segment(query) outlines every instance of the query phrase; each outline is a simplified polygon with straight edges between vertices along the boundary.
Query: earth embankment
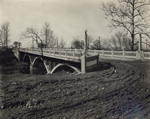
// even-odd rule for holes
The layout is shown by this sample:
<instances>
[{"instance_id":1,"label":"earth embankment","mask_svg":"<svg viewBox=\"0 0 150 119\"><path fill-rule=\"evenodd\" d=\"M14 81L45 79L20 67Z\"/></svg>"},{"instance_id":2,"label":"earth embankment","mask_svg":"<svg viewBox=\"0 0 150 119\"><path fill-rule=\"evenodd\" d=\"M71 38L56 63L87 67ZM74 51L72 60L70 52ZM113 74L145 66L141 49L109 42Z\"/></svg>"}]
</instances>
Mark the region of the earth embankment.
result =
<instances>
[{"instance_id":1,"label":"earth embankment","mask_svg":"<svg viewBox=\"0 0 150 119\"><path fill-rule=\"evenodd\" d=\"M3 75L1 79L1 92L3 92L1 104L1 112L2 118L7 119L7 118L14 119L20 118L27 119L35 119L39 118L48 119L127 119L149 119L150 117L150 78L150 62L146 61L131 61L127 62L121 61L109 61L104 61L97 71L90 72L85 74L61 73L55 73L51 75L42 75L20 74L19 73L15 74Z\"/></svg>"}]
</instances>

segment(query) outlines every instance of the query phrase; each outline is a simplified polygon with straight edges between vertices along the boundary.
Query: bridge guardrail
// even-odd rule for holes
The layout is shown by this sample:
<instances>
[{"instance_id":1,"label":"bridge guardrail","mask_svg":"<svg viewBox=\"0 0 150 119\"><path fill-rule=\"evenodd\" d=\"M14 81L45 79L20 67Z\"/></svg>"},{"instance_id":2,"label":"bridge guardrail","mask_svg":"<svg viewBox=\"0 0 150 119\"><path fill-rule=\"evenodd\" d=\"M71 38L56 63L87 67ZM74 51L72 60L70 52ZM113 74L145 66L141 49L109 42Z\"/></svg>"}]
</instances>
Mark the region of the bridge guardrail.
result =
<instances>
[{"instance_id":1,"label":"bridge guardrail","mask_svg":"<svg viewBox=\"0 0 150 119\"><path fill-rule=\"evenodd\" d=\"M77 58L79 59L81 57L82 53L80 52L75 51L77 50L72 49L72 51L70 50L65 50L67 49L63 50L61 49L57 51L56 49L43 49L43 55L47 55L46 56L50 55L62 57L68 58L66 57ZM30 53L34 53L40 55L41 54L41 50L39 49L20 49L20 51L22 51Z\"/></svg>"},{"instance_id":2,"label":"bridge guardrail","mask_svg":"<svg viewBox=\"0 0 150 119\"><path fill-rule=\"evenodd\" d=\"M88 50L88 53L91 54L99 54L100 57L104 57L117 58L135 59L150 59L150 52L146 52L140 51L141 52L135 51L114 51L98 50ZM43 55L50 55L64 57L80 58L82 55L82 51L84 50L80 49L43 49ZM20 49L20 51L28 52L32 53L41 54L41 50L39 49L29 49L23 48L25 49Z\"/></svg>"},{"instance_id":3,"label":"bridge guardrail","mask_svg":"<svg viewBox=\"0 0 150 119\"><path fill-rule=\"evenodd\" d=\"M144 59L150 59L150 52L144 52L144 53L143 56L144 54Z\"/></svg>"}]
</instances>

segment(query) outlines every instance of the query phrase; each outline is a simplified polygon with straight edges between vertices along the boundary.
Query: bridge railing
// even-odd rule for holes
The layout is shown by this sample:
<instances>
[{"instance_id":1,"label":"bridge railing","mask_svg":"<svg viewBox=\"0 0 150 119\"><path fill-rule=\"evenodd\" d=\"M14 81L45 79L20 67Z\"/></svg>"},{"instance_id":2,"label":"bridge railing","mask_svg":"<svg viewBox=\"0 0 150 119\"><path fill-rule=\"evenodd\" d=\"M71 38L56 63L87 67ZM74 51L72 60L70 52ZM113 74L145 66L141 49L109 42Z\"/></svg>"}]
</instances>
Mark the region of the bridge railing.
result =
<instances>
[{"instance_id":1,"label":"bridge railing","mask_svg":"<svg viewBox=\"0 0 150 119\"><path fill-rule=\"evenodd\" d=\"M65 49L67 50L57 49L58 50L54 49L43 49L43 54L45 56L55 56L68 58L67 57L75 58L79 59L81 57L82 53L81 51L79 52L80 51L76 52L78 51L71 49L73 50L69 50ZM24 49L23 48L19 50L22 51L30 53L33 53L39 55L41 55L42 53L40 49L26 49L28 48Z\"/></svg>"},{"instance_id":2,"label":"bridge railing","mask_svg":"<svg viewBox=\"0 0 150 119\"><path fill-rule=\"evenodd\" d=\"M140 53L137 51L114 51L98 50L88 50L88 54L99 54L99 56L103 58L104 57L116 58L123 59L121 58L132 59L150 59L150 52L145 52L141 51ZM48 49L43 49L43 55L49 56L50 55L62 57L66 57L67 59L67 57L78 58L82 56L82 53L83 49L50 49L46 48ZM23 48L21 49L20 48L20 52L22 49L22 51L26 52L33 53L41 55L41 50L39 49L31 49Z\"/></svg>"},{"instance_id":3,"label":"bridge railing","mask_svg":"<svg viewBox=\"0 0 150 119\"><path fill-rule=\"evenodd\" d=\"M143 55L144 55L144 59L150 59L150 52L144 52Z\"/></svg>"}]
</instances>

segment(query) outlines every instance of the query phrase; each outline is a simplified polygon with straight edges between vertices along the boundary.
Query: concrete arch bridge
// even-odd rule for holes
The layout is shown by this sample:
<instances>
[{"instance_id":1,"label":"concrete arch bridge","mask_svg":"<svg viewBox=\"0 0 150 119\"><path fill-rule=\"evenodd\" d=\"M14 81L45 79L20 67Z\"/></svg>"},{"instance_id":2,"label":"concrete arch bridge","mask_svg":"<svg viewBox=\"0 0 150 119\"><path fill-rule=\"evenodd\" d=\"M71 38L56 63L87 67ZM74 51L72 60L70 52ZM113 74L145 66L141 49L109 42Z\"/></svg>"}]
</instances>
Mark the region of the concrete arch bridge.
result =
<instances>
[{"instance_id":1,"label":"concrete arch bridge","mask_svg":"<svg viewBox=\"0 0 150 119\"><path fill-rule=\"evenodd\" d=\"M51 74L55 72L59 68L64 66L69 68L73 71L77 72L78 73L83 73L88 72L86 71L93 69L91 68L97 67L99 60L99 56L97 55L93 55L89 56L83 55L81 51L73 50L61 50L43 49L43 52L40 51L40 49L25 49L21 48L23 49L17 49L15 52L16 57L21 61L28 62L28 63L30 66L30 70L32 70L35 65L39 63L42 63L44 66L47 73L47 74Z\"/></svg>"}]
</instances>

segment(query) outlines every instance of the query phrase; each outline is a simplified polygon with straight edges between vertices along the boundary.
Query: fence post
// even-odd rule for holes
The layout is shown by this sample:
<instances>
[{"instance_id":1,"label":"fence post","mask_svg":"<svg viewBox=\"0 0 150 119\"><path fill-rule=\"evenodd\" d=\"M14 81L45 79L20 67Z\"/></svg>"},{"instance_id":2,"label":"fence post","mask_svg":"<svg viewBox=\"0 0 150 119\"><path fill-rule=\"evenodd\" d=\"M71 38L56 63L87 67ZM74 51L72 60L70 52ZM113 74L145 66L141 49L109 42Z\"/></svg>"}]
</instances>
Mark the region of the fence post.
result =
<instances>
[{"instance_id":1,"label":"fence post","mask_svg":"<svg viewBox=\"0 0 150 119\"><path fill-rule=\"evenodd\" d=\"M141 60L144 60L144 54L142 50L141 53Z\"/></svg>"},{"instance_id":2,"label":"fence post","mask_svg":"<svg viewBox=\"0 0 150 119\"><path fill-rule=\"evenodd\" d=\"M136 51L136 58L137 60L141 60L141 51Z\"/></svg>"}]
</instances>

